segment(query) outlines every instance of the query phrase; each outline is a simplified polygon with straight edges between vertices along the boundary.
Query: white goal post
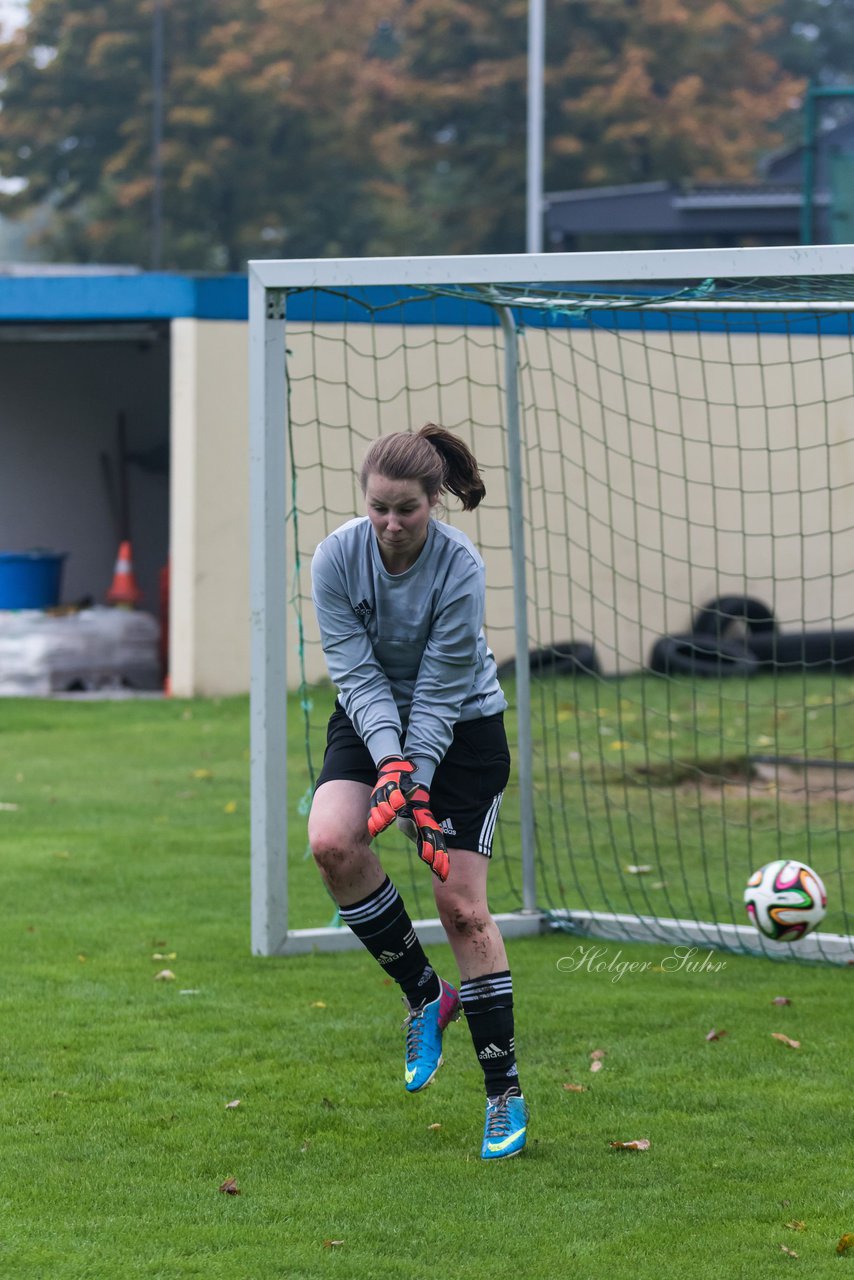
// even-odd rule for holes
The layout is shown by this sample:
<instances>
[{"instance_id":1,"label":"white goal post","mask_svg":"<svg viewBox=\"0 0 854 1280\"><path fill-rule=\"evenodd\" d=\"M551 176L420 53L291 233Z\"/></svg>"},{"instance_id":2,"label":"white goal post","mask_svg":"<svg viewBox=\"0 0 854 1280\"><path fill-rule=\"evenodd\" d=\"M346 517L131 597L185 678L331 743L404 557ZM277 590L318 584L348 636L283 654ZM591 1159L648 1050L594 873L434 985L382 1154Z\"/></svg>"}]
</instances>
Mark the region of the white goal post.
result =
<instances>
[{"instance_id":1,"label":"white goal post","mask_svg":"<svg viewBox=\"0 0 854 1280\"><path fill-rule=\"evenodd\" d=\"M840 305L854 309L854 245L484 256L251 261L249 267L251 678L251 949L255 955L295 954L315 949L337 949L359 945L347 929L292 929L288 928L286 743L288 674L287 631L289 565L286 535L290 499L285 482L288 467L287 296L293 290L393 287L439 289L465 286L576 287L614 282L639 287L675 282L732 279L851 277L851 298ZM525 447L520 422L513 306L505 290L496 309L505 337L504 422L507 444L507 501L514 582L517 731L514 755L519 778L524 909L497 917L505 934L536 933L560 923L560 912L543 912L538 905L534 850L534 808L530 732L530 702L521 453ZM842 959L851 955L851 938L823 933L818 953L809 937L795 948L787 944L766 945L749 926L713 926L697 921L656 917L652 929L642 915L566 910L563 920L577 935L624 939L669 938L675 944L714 947L726 929L748 949L768 954ZM444 937L439 921L416 923L425 940ZM680 307L683 303L637 301L636 307Z\"/></svg>"}]
</instances>

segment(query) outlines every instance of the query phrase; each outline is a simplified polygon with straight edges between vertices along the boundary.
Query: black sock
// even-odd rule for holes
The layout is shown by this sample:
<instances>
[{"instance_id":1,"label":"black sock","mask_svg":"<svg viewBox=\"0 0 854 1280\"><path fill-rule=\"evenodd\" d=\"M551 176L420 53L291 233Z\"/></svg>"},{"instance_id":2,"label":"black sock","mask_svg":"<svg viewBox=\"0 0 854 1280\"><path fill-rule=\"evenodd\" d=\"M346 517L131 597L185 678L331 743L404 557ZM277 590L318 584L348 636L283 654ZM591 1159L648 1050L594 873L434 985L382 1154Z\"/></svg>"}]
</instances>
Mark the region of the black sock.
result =
<instances>
[{"instance_id":1,"label":"black sock","mask_svg":"<svg viewBox=\"0 0 854 1280\"><path fill-rule=\"evenodd\" d=\"M359 902L339 908L340 916L388 974L400 985L411 1006L417 1007L438 997L441 992L440 980L432 968L418 939L399 893L387 876L382 885L373 893Z\"/></svg>"},{"instance_id":2,"label":"black sock","mask_svg":"<svg viewBox=\"0 0 854 1280\"><path fill-rule=\"evenodd\" d=\"M491 1098L510 1092L521 1095L515 1052L512 982L510 970L463 981L460 987L460 996L478 1059L483 1070L487 1096Z\"/></svg>"}]
</instances>

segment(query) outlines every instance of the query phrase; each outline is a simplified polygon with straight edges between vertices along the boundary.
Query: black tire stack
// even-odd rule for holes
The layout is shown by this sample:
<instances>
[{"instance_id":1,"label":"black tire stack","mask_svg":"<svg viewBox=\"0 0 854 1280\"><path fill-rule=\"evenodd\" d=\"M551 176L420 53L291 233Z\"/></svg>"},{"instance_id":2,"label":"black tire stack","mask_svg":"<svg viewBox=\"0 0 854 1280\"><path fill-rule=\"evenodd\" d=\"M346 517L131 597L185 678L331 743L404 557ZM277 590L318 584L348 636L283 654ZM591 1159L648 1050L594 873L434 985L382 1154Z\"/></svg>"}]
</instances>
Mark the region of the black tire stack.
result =
<instances>
[{"instance_id":1,"label":"black tire stack","mask_svg":"<svg viewBox=\"0 0 854 1280\"><path fill-rule=\"evenodd\" d=\"M691 632L665 636L656 641L650 654L649 667L654 672L665 675L685 675L696 677L751 676L761 671L854 671L854 630L782 633L779 629L773 611L761 601L750 597L728 595L713 599L701 608L693 619Z\"/></svg>"},{"instance_id":2,"label":"black tire stack","mask_svg":"<svg viewBox=\"0 0 854 1280\"><path fill-rule=\"evenodd\" d=\"M567 641L548 647L534 649L529 652L529 668L532 676L568 676L601 675L601 667L593 646L587 643ZM498 666L498 680L515 677L516 672L515 659L511 658Z\"/></svg>"}]
</instances>

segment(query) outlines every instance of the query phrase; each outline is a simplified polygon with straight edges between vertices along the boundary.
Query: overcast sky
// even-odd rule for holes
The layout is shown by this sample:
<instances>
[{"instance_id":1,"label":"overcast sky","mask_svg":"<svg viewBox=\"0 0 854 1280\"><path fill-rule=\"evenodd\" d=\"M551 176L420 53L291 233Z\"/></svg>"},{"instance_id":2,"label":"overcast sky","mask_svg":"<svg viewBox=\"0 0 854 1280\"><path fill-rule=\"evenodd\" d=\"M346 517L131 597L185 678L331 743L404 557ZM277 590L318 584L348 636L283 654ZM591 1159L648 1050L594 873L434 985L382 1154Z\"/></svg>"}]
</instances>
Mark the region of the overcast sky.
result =
<instances>
[{"instance_id":1,"label":"overcast sky","mask_svg":"<svg viewBox=\"0 0 854 1280\"><path fill-rule=\"evenodd\" d=\"M26 0L0 0L0 34L3 38L7 38L11 32L24 21L26 14Z\"/></svg>"}]
</instances>

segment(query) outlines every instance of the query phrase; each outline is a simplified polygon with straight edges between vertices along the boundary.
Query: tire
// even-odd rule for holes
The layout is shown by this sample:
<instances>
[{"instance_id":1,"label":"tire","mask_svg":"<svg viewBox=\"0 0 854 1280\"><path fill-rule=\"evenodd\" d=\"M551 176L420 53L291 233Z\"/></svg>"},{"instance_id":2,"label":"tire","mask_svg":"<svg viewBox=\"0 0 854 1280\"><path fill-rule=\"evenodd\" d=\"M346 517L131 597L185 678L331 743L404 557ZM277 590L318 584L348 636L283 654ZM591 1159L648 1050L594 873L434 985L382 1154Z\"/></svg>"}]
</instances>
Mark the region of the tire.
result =
<instances>
[{"instance_id":1,"label":"tire","mask_svg":"<svg viewBox=\"0 0 854 1280\"><path fill-rule=\"evenodd\" d=\"M751 637L776 633L777 627L776 619L771 609L758 599L733 595L714 598L700 609L693 620L692 631L694 635L713 636L718 639L724 639L739 628L739 624L745 628Z\"/></svg>"},{"instance_id":2,"label":"tire","mask_svg":"<svg viewBox=\"0 0 854 1280\"><path fill-rule=\"evenodd\" d=\"M705 635L687 634L661 637L653 646L649 664L651 670L659 674L672 676L681 675L704 678L709 677L719 678L737 675L744 677L753 676L759 669L759 661L751 649L744 645L722 641Z\"/></svg>"},{"instance_id":3,"label":"tire","mask_svg":"<svg viewBox=\"0 0 854 1280\"><path fill-rule=\"evenodd\" d=\"M750 644L763 669L789 671L854 671L854 631L849 630L790 633L781 633L751 637Z\"/></svg>"},{"instance_id":4,"label":"tire","mask_svg":"<svg viewBox=\"0 0 854 1280\"><path fill-rule=\"evenodd\" d=\"M532 676L579 675L601 675L601 669L593 646L582 642L568 642L559 643L551 647L535 649L529 652L529 668ZM509 659L498 666L498 680L515 677L516 671L515 659Z\"/></svg>"}]
</instances>

